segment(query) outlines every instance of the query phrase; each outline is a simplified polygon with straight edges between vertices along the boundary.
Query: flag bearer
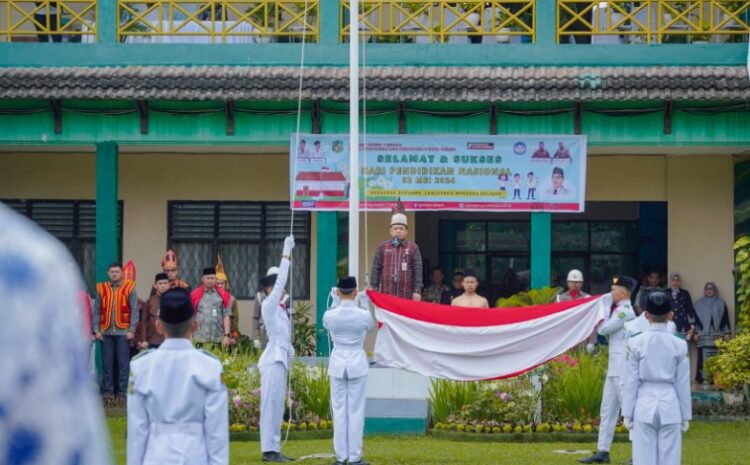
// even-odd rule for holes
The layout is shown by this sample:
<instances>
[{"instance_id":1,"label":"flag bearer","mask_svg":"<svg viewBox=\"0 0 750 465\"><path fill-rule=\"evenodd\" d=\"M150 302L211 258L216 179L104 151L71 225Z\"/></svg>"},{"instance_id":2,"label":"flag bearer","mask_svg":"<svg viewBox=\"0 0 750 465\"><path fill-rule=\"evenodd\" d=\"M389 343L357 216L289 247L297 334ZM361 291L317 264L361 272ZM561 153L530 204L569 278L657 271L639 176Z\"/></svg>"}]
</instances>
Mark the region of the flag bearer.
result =
<instances>
[{"instance_id":1,"label":"flag bearer","mask_svg":"<svg viewBox=\"0 0 750 465\"><path fill-rule=\"evenodd\" d=\"M348 461L348 465L367 465L362 459L363 432L365 415L366 383L369 366L364 348L365 336L374 326L374 320L368 309L359 308L355 300L357 296L357 287L356 278L351 276L340 279L337 286L337 295L340 299L340 304L325 312L323 319L324 328L328 330L333 341L334 345L329 362L328 372L331 383L331 402L334 425L334 435L335 465L343 465ZM369 307L367 296L363 291L359 296L359 304L365 307Z\"/></svg>"},{"instance_id":2,"label":"flag bearer","mask_svg":"<svg viewBox=\"0 0 750 465\"><path fill-rule=\"evenodd\" d=\"M669 332L667 326L671 311L669 295L657 290L649 295L646 304L646 317L651 325L646 331L631 338L629 342L627 364L624 375L623 398L623 413L625 424L631 431L633 446L633 465L679 465L681 460L681 447L682 433L687 431L692 417L690 383L690 364L686 341Z\"/></svg>"},{"instance_id":3,"label":"flag bearer","mask_svg":"<svg viewBox=\"0 0 750 465\"><path fill-rule=\"evenodd\" d=\"M261 285L274 287L262 304L262 317L265 324L268 337L268 343L258 363L261 376L260 437L263 462L286 462L294 460L280 454L281 442L281 427L284 411L284 403L287 387L287 376L294 351L291 341L291 324L289 312L285 304L285 287L289 272L291 254L295 244L293 236L287 236L284 241L282 256L278 273L265 277Z\"/></svg>"},{"instance_id":4,"label":"flag bearer","mask_svg":"<svg viewBox=\"0 0 750 465\"><path fill-rule=\"evenodd\" d=\"M622 376L624 368L626 355L626 346L628 334L625 328L625 323L635 318L635 313L631 305L630 297L637 284L633 278L625 276L619 276L612 279L611 293L613 302L609 318L598 328L598 334L602 336L608 336L609 342L608 368L604 388L600 411L600 429L598 434L597 451L590 457L579 459L579 463L610 463L609 453L615 432L615 428L620 411L622 396Z\"/></svg>"}]
</instances>

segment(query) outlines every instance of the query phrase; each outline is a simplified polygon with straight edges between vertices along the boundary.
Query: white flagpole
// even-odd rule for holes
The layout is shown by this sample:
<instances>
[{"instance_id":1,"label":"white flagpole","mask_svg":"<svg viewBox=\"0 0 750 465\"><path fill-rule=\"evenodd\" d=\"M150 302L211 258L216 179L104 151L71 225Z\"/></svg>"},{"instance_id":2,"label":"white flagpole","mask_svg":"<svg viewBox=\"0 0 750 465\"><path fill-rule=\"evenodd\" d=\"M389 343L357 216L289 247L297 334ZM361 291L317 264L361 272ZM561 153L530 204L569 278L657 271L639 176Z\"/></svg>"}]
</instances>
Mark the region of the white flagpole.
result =
<instances>
[{"instance_id":1,"label":"white flagpole","mask_svg":"<svg viewBox=\"0 0 750 465\"><path fill-rule=\"evenodd\" d=\"M358 53L359 41L359 0L350 0L350 45L349 49L350 63L350 98L350 129L350 171L349 176L350 180L349 199L349 232L348 266L349 276L359 277L359 150L359 65Z\"/></svg>"}]
</instances>

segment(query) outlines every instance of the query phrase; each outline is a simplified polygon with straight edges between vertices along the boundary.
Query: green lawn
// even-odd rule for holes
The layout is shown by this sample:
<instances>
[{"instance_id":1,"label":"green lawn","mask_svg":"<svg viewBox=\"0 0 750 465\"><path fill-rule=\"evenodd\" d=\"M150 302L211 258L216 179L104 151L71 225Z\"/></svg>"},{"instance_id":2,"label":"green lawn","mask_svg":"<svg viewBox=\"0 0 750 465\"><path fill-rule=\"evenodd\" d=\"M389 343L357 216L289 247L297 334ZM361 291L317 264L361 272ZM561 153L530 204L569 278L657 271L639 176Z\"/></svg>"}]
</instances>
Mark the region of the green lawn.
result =
<instances>
[{"instance_id":1,"label":"green lawn","mask_svg":"<svg viewBox=\"0 0 750 465\"><path fill-rule=\"evenodd\" d=\"M549 443L545 444L525 444L458 442L433 439L429 437L379 437L365 438L365 458L374 465L430 465L434 464L501 465L553 465L562 464L573 465L581 455L565 455L553 451L557 450L581 450L593 448L594 444ZM683 465L733 465L750 464L750 422L693 422L683 441ZM296 440L285 444L284 453L296 458L310 454L332 453L331 440ZM259 442L231 442L231 465L261 464ZM115 456L118 464L125 464L125 436L126 422L124 418L110 418L109 423ZM630 443L613 445L612 456L614 465L630 456ZM331 464L331 459L308 459L301 463L313 465Z\"/></svg>"}]
</instances>

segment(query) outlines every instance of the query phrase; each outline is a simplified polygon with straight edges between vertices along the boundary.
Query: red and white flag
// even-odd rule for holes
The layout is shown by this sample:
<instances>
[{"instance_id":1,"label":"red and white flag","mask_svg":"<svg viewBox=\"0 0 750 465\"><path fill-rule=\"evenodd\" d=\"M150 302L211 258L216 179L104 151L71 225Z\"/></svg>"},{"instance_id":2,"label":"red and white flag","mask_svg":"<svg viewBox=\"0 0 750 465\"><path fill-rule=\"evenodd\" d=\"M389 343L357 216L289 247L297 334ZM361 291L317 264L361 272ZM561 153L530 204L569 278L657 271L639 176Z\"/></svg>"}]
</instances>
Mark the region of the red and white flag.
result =
<instances>
[{"instance_id":1,"label":"red and white flag","mask_svg":"<svg viewBox=\"0 0 750 465\"><path fill-rule=\"evenodd\" d=\"M573 301L516 308L496 309L477 309L411 301L368 290L380 324L375 347L375 361L380 365L412 371L429 377L465 381L505 378L520 375L563 353L588 338L598 323L604 319L611 305L611 295L607 294Z\"/></svg>"}]
</instances>

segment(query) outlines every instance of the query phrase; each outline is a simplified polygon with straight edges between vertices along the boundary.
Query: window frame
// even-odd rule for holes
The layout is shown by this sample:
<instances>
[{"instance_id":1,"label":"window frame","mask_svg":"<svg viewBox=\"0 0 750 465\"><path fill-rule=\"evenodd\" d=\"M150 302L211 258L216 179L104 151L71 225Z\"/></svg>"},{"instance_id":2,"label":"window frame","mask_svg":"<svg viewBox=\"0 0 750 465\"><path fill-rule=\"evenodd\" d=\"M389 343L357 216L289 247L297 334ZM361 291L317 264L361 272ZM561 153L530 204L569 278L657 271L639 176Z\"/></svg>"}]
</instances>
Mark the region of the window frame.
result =
<instances>
[{"instance_id":1,"label":"window frame","mask_svg":"<svg viewBox=\"0 0 750 465\"><path fill-rule=\"evenodd\" d=\"M166 243L167 249L174 249L174 244L194 243L211 244L212 254L215 258L219 251L219 245L223 243L240 243L258 246L258 270L259 276L265 273L267 260L266 248L269 243L278 242L284 239L266 239L267 227L267 206L271 205L278 206L283 205L289 207L289 203L285 201L242 201L236 200L224 201L202 200L168 200L167 205L167 234ZM260 230L260 238L243 240L219 238L220 218L221 205L257 205L261 207ZM213 205L213 239L209 240L202 238L174 238L173 210L176 207L186 205ZM307 216L306 232L307 238L295 237L295 247L306 247L308 261L312 262L311 238L312 218L310 212L296 211L292 213L295 217ZM300 300L309 300L311 295L311 275L310 270L311 266L306 266L304 272L306 284L304 294L293 298ZM255 300L255 293L249 296L233 295L237 300ZM295 224L295 229L299 228Z\"/></svg>"}]
</instances>

